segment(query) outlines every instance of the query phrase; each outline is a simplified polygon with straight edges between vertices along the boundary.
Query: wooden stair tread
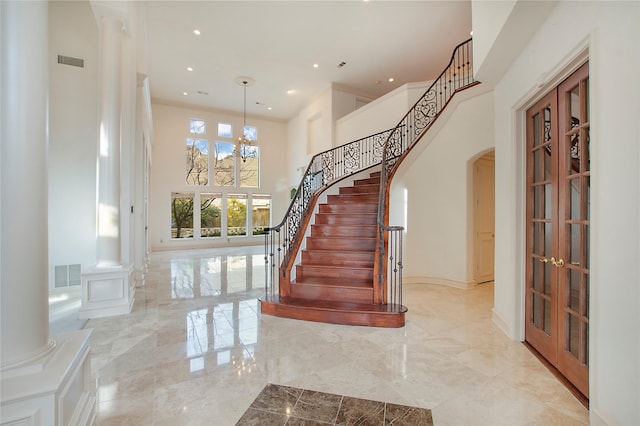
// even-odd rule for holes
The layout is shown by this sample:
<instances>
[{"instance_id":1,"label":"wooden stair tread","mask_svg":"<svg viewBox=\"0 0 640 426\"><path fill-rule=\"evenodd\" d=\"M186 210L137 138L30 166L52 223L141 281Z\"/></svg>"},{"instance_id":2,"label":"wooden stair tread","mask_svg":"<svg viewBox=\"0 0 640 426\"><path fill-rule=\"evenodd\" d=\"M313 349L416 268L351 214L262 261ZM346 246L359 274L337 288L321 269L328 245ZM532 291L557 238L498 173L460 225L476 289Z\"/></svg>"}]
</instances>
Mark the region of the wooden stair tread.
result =
<instances>
[{"instance_id":1,"label":"wooden stair tread","mask_svg":"<svg viewBox=\"0 0 640 426\"><path fill-rule=\"evenodd\" d=\"M389 304L384 305L380 304L376 304L358 303L338 301L316 300L301 299L289 297L284 297L274 296L267 298L263 298L259 299L274 303L278 303L307 308L311 308L329 310L334 310L358 312L366 312L387 313L391 314L407 312L407 308L403 305Z\"/></svg>"},{"instance_id":2,"label":"wooden stair tread","mask_svg":"<svg viewBox=\"0 0 640 426\"><path fill-rule=\"evenodd\" d=\"M308 300L299 301L293 298L280 298L276 296L272 298L260 298L261 314L272 315L284 318L344 325L391 328L399 328L405 326L405 319L406 307L399 305L379 305L364 303L355 303L330 301Z\"/></svg>"},{"instance_id":3,"label":"wooden stair tread","mask_svg":"<svg viewBox=\"0 0 640 426\"><path fill-rule=\"evenodd\" d=\"M333 287L356 288L373 288L373 280L362 280L341 278L325 277L316 277L312 276L310 277L305 277L300 281L296 279L292 280L290 284L305 285L328 286Z\"/></svg>"},{"instance_id":4,"label":"wooden stair tread","mask_svg":"<svg viewBox=\"0 0 640 426\"><path fill-rule=\"evenodd\" d=\"M365 254L369 254L373 253L371 251L363 250L350 250L346 252L338 251L331 249L304 249L303 251L309 252L312 253L335 254L340 254L344 253L351 254L359 254L357 253ZM327 237L323 237L321 238L325 238Z\"/></svg>"}]
</instances>

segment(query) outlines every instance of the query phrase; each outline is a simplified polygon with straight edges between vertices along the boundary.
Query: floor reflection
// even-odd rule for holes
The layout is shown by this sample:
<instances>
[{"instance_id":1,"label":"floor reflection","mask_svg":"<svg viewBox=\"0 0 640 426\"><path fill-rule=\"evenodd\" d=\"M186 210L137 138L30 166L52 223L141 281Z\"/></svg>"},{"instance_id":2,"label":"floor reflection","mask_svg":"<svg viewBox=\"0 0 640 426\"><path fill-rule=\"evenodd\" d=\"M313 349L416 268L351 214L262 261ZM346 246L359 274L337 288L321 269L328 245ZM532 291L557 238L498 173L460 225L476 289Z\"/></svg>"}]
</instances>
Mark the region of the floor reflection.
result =
<instances>
[{"instance_id":1,"label":"floor reflection","mask_svg":"<svg viewBox=\"0 0 640 426\"><path fill-rule=\"evenodd\" d=\"M96 425L222 425L235 425L269 382L318 392L431 409L437 424L492 424L588 424L588 413L521 343L511 341L491 323L492 286L463 290L421 284L405 285L404 298L410 305L406 326L400 329L382 329L314 323L260 315L259 299L264 293L264 263L263 246L153 253L144 285L136 288L134 309L130 314L89 320L86 327L94 330L91 339L91 380L97 383Z\"/></svg>"},{"instance_id":2,"label":"floor reflection","mask_svg":"<svg viewBox=\"0 0 640 426\"><path fill-rule=\"evenodd\" d=\"M170 259L171 275L171 298L178 299L199 297L216 296L256 289L264 286L265 278L265 267L264 254L246 253L247 254L230 255L226 254Z\"/></svg>"}]
</instances>

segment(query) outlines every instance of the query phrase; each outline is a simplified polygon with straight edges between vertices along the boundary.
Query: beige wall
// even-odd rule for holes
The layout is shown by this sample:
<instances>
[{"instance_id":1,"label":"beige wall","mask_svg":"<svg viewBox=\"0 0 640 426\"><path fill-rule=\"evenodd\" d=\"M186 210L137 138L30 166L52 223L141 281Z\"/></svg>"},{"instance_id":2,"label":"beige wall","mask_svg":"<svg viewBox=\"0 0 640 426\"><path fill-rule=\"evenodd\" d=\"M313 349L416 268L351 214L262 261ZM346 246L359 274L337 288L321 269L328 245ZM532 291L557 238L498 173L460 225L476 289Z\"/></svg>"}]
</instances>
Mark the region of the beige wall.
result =
<instances>
[{"instance_id":1,"label":"beige wall","mask_svg":"<svg viewBox=\"0 0 640 426\"><path fill-rule=\"evenodd\" d=\"M390 225L405 225L404 274L406 282L439 284L465 288L473 286L472 256L473 228L471 199L472 195L472 165L476 158L493 147L493 94L481 85L455 95L445 112L414 149L394 178L391 194Z\"/></svg>"},{"instance_id":2,"label":"beige wall","mask_svg":"<svg viewBox=\"0 0 640 426\"><path fill-rule=\"evenodd\" d=\"M219 246L229 244L241 245L254 244L262 244L264 240L262 236L235 237L228 239L190 239L172 240L170 236L171 217L170 206L171 192L220 192L225 196L230 193L267 194L272 195L272 215L273 225L277 224L283 216L289 202L289 196L286 171L283 165L286 160L286 124L248 116L246 124L257 127L261 159L261 181L260 188L217 188L211 185L201 187L189 186L185 182L186 168L186 154L185 147L186 139L190 137L188 131L190 118L204 119L207 124L207 135L201 138L208 140L211 148L216 141L232 142L238 136L237 132L242 126L242 116L220 111L207 110L178 105L168 105L155 100L152 104L154 129L153 160L150 179L149 212L150 219L149 242L152 250ZM234 130L234 136L232 140L217 138L217 122L231 123Z\"/></svg>"},{"instance_id":3,"label":"beige wall","mask_svg":"<svg viewBox=\"0 0 640 426\"><path fill-rule=\"evenodd\" d=\"M88 2L50 2L49 7L49 68L50 72L49 115L49 227L49 274L50 288L54 286L54 267L58 265L79 264L86 268L96 262L96 164L98 140L98 31L97 24ZM84 59L85 68L58 64L56 59L58 54Z\"/></svg>"}]
</instances>

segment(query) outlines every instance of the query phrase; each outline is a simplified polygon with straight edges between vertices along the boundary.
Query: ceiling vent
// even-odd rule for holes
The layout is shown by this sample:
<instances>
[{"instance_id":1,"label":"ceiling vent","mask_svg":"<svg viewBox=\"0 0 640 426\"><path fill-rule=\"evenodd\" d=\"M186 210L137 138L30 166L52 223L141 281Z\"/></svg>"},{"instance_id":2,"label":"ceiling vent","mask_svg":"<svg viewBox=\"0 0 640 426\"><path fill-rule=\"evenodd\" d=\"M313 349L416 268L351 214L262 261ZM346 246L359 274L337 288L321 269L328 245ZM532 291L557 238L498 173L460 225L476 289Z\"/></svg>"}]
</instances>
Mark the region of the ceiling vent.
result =
<instances>
[{"instance_id":1,"label":"ceiling vent","mask_svg":"<svg viewBox=\"0 0 640 426\"><path fill-rule=\"evenodd\" d=\"M58 63L61 64L84 68L84 60L79 58L69 57L71 56L58 55Z\"/></svg>"}]
</instances>

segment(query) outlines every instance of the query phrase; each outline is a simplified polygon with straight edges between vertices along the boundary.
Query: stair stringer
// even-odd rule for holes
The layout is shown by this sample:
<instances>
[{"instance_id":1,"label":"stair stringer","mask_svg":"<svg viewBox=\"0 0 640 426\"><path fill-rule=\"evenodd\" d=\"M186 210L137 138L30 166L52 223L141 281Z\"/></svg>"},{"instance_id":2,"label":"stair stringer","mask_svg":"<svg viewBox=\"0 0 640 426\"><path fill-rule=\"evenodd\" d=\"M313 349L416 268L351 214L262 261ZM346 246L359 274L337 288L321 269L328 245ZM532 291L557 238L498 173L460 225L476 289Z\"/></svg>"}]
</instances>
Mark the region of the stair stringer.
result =
<instances>
[{"instance_id":1,"label":"stair stringer","mask_svg":"<svg viewBox=\"0 0 640 426\"><path fill-rule=\"evenodd\" d=\"M393 179L398 170L410 168L418 157L429 145L446 125L460 104L474 97L482 95L492 90L490 86L478 82L456 91L432 122L407 150L402 153L393 166L386 181L384 190L384 205L382 215L382 224L389 226L390 213L389 202ZM374 268L374 299L380 303L387 303L387 271L388 261L380 262L380 232L376 237L376 248ZM388 233L384 232L384 240L382 246L386 252L388 245ZM382 275L382 283L379 279L381 266L383 268Z\"/></svg>"}]
</instances>

